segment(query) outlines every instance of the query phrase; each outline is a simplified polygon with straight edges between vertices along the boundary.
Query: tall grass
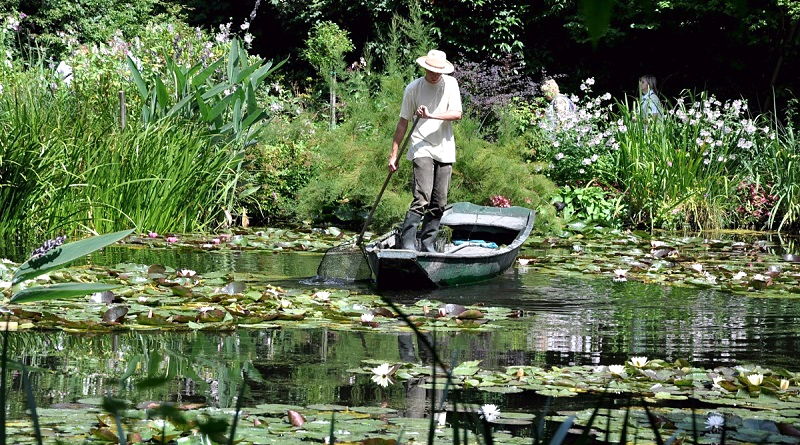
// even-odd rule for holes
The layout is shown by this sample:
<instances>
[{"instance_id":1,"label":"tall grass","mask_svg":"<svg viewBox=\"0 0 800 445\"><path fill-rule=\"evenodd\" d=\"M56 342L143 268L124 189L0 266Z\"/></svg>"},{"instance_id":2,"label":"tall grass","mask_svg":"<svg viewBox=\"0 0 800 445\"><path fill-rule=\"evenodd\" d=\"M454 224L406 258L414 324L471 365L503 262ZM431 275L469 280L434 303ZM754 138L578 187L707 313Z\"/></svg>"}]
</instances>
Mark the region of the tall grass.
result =
<instances>
[{"instance_id":1,"label":"tall grass","mask_svg":"<svg viewBox=\"0 0 800 445\"><path fill-rule=\"evenodd\" d=\"M121 131L110 113L98 113L77 94L66 86L51 88L42 84L46 74L34 69L6 80L0 102L0 201L4 204L0 217L0 232L39 236L51 230L105 232L135 225L140 228L161 231L184 231L202 229L215 221L224 197L220 195L241 156L220 142L197 124L167 120L146 126L134 123Z\"/></svg>"},{"instance_id":2,"label":"tall grass","mask_svg":"<svg viewBox=\"0 0 800 445\"><path fill-rule=\"evenodd\" d=\"M777 130L777 136L767 145L763 159L765 163L762 176L768 184L768 188L777 199L769 218L769 225L781 230L798 225L800 221L800 142L792 126Z\"/></svg>"},{"instance_id":3,"label":"tall grass","mask_svg":"<svg viewBox=\"0 0 800 445\"><path fill-rule=\"evenodd\" d=\"M690 99L689 104L679 101L674 109L660 118L642 118L636 106L625 101L619 104L616 137L620 147L610 153L610 161L605 167L605 180L616 186L624 193L630 209L630 219L633 224L676 228L721 228L730 223L729 211L735 204L734 189L740 175L746 172L741 168L760 155L758 151L764 140L762 131L756 128L757 121L742 115L742 110L727 103L723 105L714 99L702 96Z\"/></svg>"}]
</instances>

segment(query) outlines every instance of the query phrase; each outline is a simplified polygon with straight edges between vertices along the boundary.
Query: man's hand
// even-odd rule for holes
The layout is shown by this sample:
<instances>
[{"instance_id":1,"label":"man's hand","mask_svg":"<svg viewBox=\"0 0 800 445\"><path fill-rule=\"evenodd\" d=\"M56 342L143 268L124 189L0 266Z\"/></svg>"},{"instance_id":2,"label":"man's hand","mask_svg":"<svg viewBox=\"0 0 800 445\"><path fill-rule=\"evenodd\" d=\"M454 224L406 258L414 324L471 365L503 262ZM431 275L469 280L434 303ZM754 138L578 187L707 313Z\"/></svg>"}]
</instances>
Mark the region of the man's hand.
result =
<instances>
[{"instance_id":1,"label":"man's hand","mask_svg":"<svg viewBox=\"0 0 800 445\"><path fill-rule=\"evenodd\" d=\"M420 105L415 113L421 118L433 118L433 117L429 112L426 106L424 105Z\"/></svg>"},{"instance_id":2,"label":"man's hand","mask_svg":"<svg viewBox=\"0 0 800 445\"><path fill-rule=\"evenodd\" d=\"M390 156L389 161L388 167L390 172L393 172L397 170L397 161L396 156Z\"/></svg>"}]
</instances>

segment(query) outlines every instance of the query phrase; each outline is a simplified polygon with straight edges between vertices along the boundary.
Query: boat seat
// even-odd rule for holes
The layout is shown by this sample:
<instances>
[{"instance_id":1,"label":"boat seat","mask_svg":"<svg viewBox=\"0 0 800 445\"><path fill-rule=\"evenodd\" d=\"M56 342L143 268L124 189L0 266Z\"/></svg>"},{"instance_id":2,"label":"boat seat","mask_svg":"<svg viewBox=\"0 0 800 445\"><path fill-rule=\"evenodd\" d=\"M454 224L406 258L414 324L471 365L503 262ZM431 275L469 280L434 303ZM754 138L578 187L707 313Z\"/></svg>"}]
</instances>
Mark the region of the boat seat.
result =
<instances>
[{"instance_id":1,"label":"boat seat","mask_svg":"<svg viewBox=\"0 0 800 445\"><path fill-rule=\"evenodd\" d=\"M510 216L493 214L484 214L453 212L445 212L441 220L441 224L447 226L472 226L499 227L515 231L520 231L526 228L527 222L527 218L522 218L514 216Z\"/></svg>"}]
</instances>

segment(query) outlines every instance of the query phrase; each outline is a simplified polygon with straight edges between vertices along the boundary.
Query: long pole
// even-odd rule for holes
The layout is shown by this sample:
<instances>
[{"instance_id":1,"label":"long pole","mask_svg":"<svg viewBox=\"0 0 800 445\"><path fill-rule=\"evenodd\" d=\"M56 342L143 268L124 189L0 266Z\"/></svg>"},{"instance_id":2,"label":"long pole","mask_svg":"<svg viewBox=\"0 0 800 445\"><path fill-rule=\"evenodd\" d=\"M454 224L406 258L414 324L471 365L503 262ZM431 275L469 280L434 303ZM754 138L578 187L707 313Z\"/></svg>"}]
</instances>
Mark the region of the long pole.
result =
<instances>
[{"instance_id":1,"label":"long pole","mask_svg":"<svg viewBox=\"0 0 800 445\"><path fill-rule=\"evenodd\" d=\"M378 204L379 203L386 188L394 172L390 170L373 205L357 238L356 245L360 246L367 228L371 222L373 216ZM406 136L398 154L397 161L399 163L412 134L418 123L419 117L415 115L411 129Z\"/></svg>"}]
</instances>

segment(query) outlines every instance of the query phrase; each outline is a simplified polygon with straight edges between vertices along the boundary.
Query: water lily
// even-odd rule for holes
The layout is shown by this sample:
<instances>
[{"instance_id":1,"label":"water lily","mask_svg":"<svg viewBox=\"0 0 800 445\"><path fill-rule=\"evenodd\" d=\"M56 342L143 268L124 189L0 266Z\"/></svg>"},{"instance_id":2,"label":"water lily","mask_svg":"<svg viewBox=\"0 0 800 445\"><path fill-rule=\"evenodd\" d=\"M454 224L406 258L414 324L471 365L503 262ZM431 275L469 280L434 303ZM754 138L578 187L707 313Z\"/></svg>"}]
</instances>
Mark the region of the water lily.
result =
<instances>
[{"instance_id":1,"label":"water lily","mask_svg":"<svg viewBox=\"0 0 800 445\"><path fill-rule=\"evenodd\" d=\"M530 263L531 259L525 258L518 258L517 260L520 265L522 266L526 266Z\"/></svg>"},{"instance_id":2,"label":"water lily","mask_svg":"<svg viewBox=\"0 0 800 445\"><path fill-rule=\"evenodd\" d=\"M10 288L12 285L13 284L9 281L1 281L0 279L0 290L2 290Z\"/></svg>"},{"instance_id":3,"label":"water lily","mask_svg":"<svg viewBox=\"0 0 800 445\"><path fill-rule=\"evenodd\" d=\"M706 429L709 429L713 431L723 427L725 421L723 416L717 414L713 414L708 417L706 421Z\"/></svg>"},{"instance_id":4,"label":"water lily","mask_svg":"<svg viewBox=\"0 0 800 445\"><path fill-rule=\"evenodd\" d=\"M723 389L719 383L726 380L725 377L720 376L716 376L712 378L713 386L714 387L718 388Z\"/></svg>"},{"instance_id":5,"label":"water lily","mask_svg":"<svg viewBox=\"0 0 800 445\"><path fill-rule=\"evenodd\" d=\"M747 379L750 384L754 386L760 386L763 382L763 378L764 378L763 374L758 373L760 374L752 374L747 376Z\"/></svg>"},{"instance_id":6,"label":"water lily","mask_svg":"<svg viewBox=\"0 0 800 445\"><path fill-rule=\"evenodd\" d=\"M614 373L612 374L620 375L624 373L625 369L624 365L609 365L608 368L609 372Z\"/></svg>"},{"instance_id":7,"label":"water lily","mask_svg":"<svg viewBox=\"0 0 800 445\"><path fill-rule=\"evenodd\" d=\"M169 243L174 243L178 241L178 238L175 236L170 236L166 238L166 241Z\"/></svg>"},{"instance_id":8,"label":"water lily","mask_svg":"<svg viewBox=\"0 0 800 445\"><path fill-rule=\"evenodd\" d=\"M744 271L740 271L735 274L734 274L732 278L733 280L737 281L741 280L747 276L747 273L743 272Z\"/></svg>"},{"instance_id":9,"label":"water lily","mask_svg":"<svg viewBox=\"0 0 800 445\"><path fill-rule=\"evenodd\" d=\"M151 231L150 230L147 234L148 237L151 238L156 238L158 237L158 233Z\"/></svg>"},{"instance_id":10,"label":"water lily","mask_svg":"<svg viewBox=\"0 0 800 445\"><path fill-rule=\"evenodd\" d=\"M317 299L321 301L329 301L330 299L331 293L327 291L318 291L312 296Z\"/></svg>"},{"instance_id":11,"label":"water lily","mask_svg":"<svg viewBox=\"0 0 800 445\"><path fill-rule=\"evenodd\" d=\"M492 421L496 419L500 414L500 410L496 405L492 404L485 404L480 407L481 416L487 421Z\"/></svg>"},{"instance_id":12,"label":"water lily","mask_svg":"<svg viewBox=\"0 0 800 445\"><path fill-rule=\"evenodd\" d=\"M784 391L788 390L790 382L788 379L781 379L780 382L780 390Z\"/></svg>"},{"instance_id":13,"label":"water lily","mask_svg":"<svg viewBox=\"0 0 800 445\"><path fill-rule=\"evenodd\" d=\"M292 302L286 299L281 299L279 302L281 308L288 308L292 306Z\"/></svg>"},{"instance_id":14,"label":"water lily","mask_svg":"<svg viewBox=\"0 0 800 445\"><path fill-rule=\"evenodd\" d=\"M384 387L388 387L388 385L393 383L391 379L390 373L392 372L392 366L386 363L371 369L374 375L370 379L380 386Z\"/></svg>"},{"instance_id":15,"label":"water lily","mask_svg":"<svg viewBox=\"0 0 800 445\"><path fill-rule=\"evenodd\" d=\"M371 323L374 319L374 315L371 313L364 313L366 314L362 314L360 318L362 323Z\"/></svg>"},{"instance_id":16,"label":"water lily","mask_svg":"<svg viewBox=\"0 0 800 445\"><path fill-rule=\"evenodd\" d=\"M631 365L637 368L641 368L645 366L648 362L648 361L647 357L641 356L634 356L636 357L631 357L630 360Z\"/></svg>"},{"instance_id":17,"label":"water lily","mask_svg":"<svg viewBox=\"0 0 800 445\"><path fill-rule=\"evenodd\" d=\"M220 244L221 240L218 238L214 238L211 240L211 244L217 245Z\"/></svg>"},{"instance_id":18,"label":"water lily","mask_svg":"<svg viewBox=\"0 0 800 445\"><path fill-rule=\"evenodd\" d=\"M618 282L623 282L627 281L627 279L626 275L628 271L627 269L615 269L613 272L615 276L614 275L613 281Z\"/></svg>"},{"instance_id":19,"label":"water lily","mask_svg":"<svg viewBox=\"0 0 800 445\"><path fill-rule=\"evenodd\" d=\"M189 269L182 269L177 272L177 276L187 278L192 277L196 275L196 271Z\"/></svg>"},{"instance_id":20,"label":"water lily","mask_svg":"<svg viewBox=\"0 0 800 445\"><path fill-rule=\"evenodd\" d=\"M696 263L691 265L690 264L690 268L695 271L699 273L702 273L703 271L703 265L698 263Z\"/></svg>"}]
</instances>

